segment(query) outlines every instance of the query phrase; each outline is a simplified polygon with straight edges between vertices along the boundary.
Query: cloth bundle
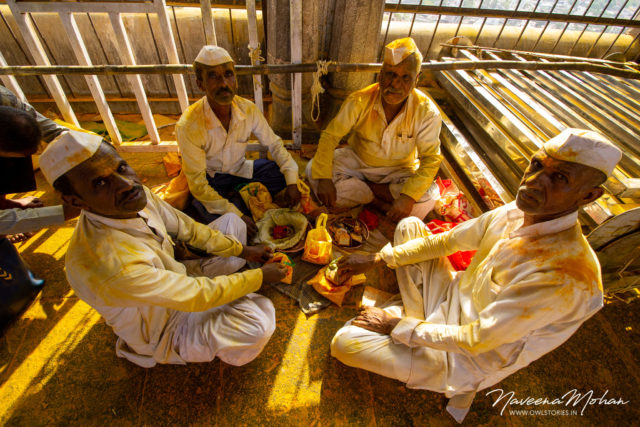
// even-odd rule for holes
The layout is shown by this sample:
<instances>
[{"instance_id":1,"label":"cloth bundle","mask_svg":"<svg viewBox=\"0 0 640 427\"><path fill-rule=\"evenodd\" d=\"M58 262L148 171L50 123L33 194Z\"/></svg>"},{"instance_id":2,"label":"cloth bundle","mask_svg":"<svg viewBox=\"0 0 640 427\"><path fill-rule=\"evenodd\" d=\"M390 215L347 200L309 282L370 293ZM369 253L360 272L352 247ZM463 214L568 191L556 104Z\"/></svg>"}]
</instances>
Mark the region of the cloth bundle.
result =
<instances>
[{"instance_id":1,"label":"cloth bundle","mask_svg":"<svg viewBox=\"0 0 640 427\"><path fill-rule=\"evenodd\" d=\"M266 212L271 209L277 209L280 207L273 203L271 195L267 188L261 182L252 182L241 188L239 192L244 202L251 212L252 216L255 221L258 221L263 218Z\"/></svg>"},{"instance_id":2,"label":"cloth bundle","mask_svg":"<svg viewBox=\"0 0 640 427\"><path fill-rule=\"evenodd\" d=\"M270 209L265 214L256 224L258 228L258 233L256 237L256 242L265 244L276 250L288 249L296 245L302 239L307 228L308 222L306 218L303 214L287 209ZM288 226L293 228L293 233L290 235L281 239L274 239L272 235L272 229L277 226Z\"/></svg>"},{"instance_id":3,"label":"cloth bundle","mask_svg":"<svg viewBox=\"0 0 640 427\"><path fill-rule=\"evenodd\" d=\"M364 283L366 280L365 274L361 274L349 277L345 280L342 280L336 265L337 260L333 260L331 264L323 268L311 279L308 282L316 291L337 305L341 306L348 291L354 286Z\"/></svg>"}]
</instances>

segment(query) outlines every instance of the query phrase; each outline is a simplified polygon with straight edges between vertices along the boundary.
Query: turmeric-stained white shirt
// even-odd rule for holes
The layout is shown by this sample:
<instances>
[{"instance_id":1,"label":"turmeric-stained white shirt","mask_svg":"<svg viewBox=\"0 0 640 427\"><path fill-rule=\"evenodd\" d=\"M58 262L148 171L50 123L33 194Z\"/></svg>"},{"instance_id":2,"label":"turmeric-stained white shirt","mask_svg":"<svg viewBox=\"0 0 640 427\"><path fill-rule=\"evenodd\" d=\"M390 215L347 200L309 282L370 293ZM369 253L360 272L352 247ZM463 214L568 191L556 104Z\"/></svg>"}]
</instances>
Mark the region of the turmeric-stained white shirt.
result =
<instances>
[{"instance_id":1,"label":"turmeric-stained white shirt","mask_svg":"<svg viewBox=\"0 0 640 427\"><path fill-rule=\"evenodd\" d=\"M145 188L148 204L135 219L111 219L84 210L80 216L66 255L66 276L76 294L100 313L119 337L116 349L117 354L141 366L150 367L158 363L184 363L174 348L173 339L175 328L189 312L199 312L227 303L259 289L262 282L262 271L258 269L212 278L187 276L185 265L174 259L173 241L182 241L211 255L236 256L242 252L242 244L235 239L194 221L183 213L174 209Z\"/></svg>"},{"instance_id":2,"label":"turmeric-stained white shirt","mask_svg":"<svg viewBox=\"0 0 640 427\"><path fill-rule=\"evenodd\" d=\"M410 167L416 170L415 175L407 180L401 191L415 200L420 200L433 181L441 162L439 135L441 127L441 117L437 108L429 98L418 89L413 89L401 110L391 122L387 123L381 99L378 82L353 93L345 100L339 112L322 133L312 162L312 179L332 179L334 151L343 137L351 133L348 142L358 157L369 167Z\"/></svg>"},{"instance_id":3,"label":"turmeric-stained white shirt","mask_svg":"<svg viewBox=\"0 0 640 427\"><path fill-rule=\"evenodd\" d=\"M604 304L599 262L582 234L577 219L577 212L548 222L522 227L524 215L513 202L459 225L448 232L414 240L394 248L387 246L380 253L390 266L405 265L448 255L458 251L477 250L470 267L455 279L441 308L447 322L433 323L410 317L404 317L392 331L393 340L411 347L446 351L447 364L446 383L440 391L452 394L475 391L491 386L555 348L568 339L584 321L597 312ZM418 387L429 380L421 375L429 369L414 366L408 385Z\"/></svg>"},{"instance_id":4,"label":"turmeric-stained white shirt","mask_svg":"<svg viewBox=\"0 0 640 427\"><path fill-rule=\"evenodd\" d=\"M283 174L287 185L296 184L298 176L298 166L284 147L282 139L275 134L260 111L254 103L236 95L231 103L231 119L228 133L224 128L204 97L189 107L183 114L176 126L176 137L182 156L182 166L188 181L190 190L194 197L200 201L210 213L221 214L232 212L242 216L241 212L231 203L218 194L208 183L207 174L213 177L217 172L248 178L253 177L253 161L245 158L249 138L253 133L260 143L267 148Z\"/></svg>"}]
</instances>

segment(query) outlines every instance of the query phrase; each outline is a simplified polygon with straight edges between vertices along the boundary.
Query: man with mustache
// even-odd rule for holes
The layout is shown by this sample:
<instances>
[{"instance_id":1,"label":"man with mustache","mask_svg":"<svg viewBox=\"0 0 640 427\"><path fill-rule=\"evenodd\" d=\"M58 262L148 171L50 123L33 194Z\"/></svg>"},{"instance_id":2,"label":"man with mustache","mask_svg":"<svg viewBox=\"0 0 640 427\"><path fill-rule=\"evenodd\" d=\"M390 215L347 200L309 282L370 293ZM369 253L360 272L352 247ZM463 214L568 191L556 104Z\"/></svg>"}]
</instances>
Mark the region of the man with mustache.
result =
<instances>
[{"instance_id":1,"label":"man with mustache","mask_svg":"<svg viewBox=\"0 0 640 427\"><path fill-rule=\"evenodd\" d=\"M355 274L385 263L396 270L401 299L392 300L381 308L367 306L335 335L331 347L332 355L344 363L405 382L409 388L425 389L446 394L450 399L447 409L460 423L468 411L476 392L493 385L562 344L589 318L603 306L603 290L598 259L582 234L578 218L578 209L603 195L602 185L614 169L622 152L600 134L589 130L567 129L545 143L533 157L524 175L515 201L457 226L449 232L432 235L421 221L413 217L401 221L396 230L394 246L388 245L378 253L369 255L352 255L341 260L340 267ZM455 251L478 250L465 272L454 272L446 257Z\"/></svg>"},{"instance_id":2,"label":"man with mustache","mask_svg":"<svg viewBox=\"0 0 640 427\"><path fill-rule=\"evenodd\" d=\"M176 135L182 156L182 166L192 194L197 200L194 204L205 218L210 220L224 213L235 213L245 221L250 235L254 235L257 230L250 213L236 190L238 185L256 181L264 184L272 196L286 188L286 195L289 205L293 206L300 201L300 193L297 186L298 166L284 147L282 139L273 132L263 115L253 102L236 95L237 86L234 62L226 50L217 46L203 46L194 63L197 86L206 93L204 97L189 107L183 114L176 127ZM263 146L267 147L274 161L265 159L247 160L245 156L248 140L253 133Z\"/></svg>"},{"instance_id":3,"label":"man with mustache","mask_svg":"<svg viewBox=\"0 0 640 427\"><path fill-rule=\"evenodd\" d=\"M348 208L373 202L395 222L410 215L424 218L434 206L438 188L433 182L441 161L439 137L441 118L437 108L427 96L415 88L423 57L412 38L402 38L389 43L385 48L383 65L376 83L353 93L346 99L337 115L321 134L316 154L305 170L312 187L321 202L329 207ZM336 149L342 138L349 134L348 147Z\"/></svg>"},{"instance_id":4,"label":"man with mustache","mask_svg":"<svg viewBox=\"0 0 640 427\"><path fill-rule=\"evenodd\" d=\"M210 361L216 356L228 364L239 365L250 363L261 351L275 329L275 314L273 305L267 298L253 293L264 283L276 282L285 277L286 268L275 263L236 273L247 261L266 262L271 256L270 248L262 246L246 246L246 225L237 215L227 213L206 227L173 208L145 188L134 171L113 148L98 136L69 131L50 143L40 158L41 171L66 202L82 210L68 248L65 261L67 278L76 295L98 311L118 336L115 353L142 367L151 367L159 363L179 364ZM181 242L205 253L205 258L180 262L175 258L174 245Z\"/></svg>"}]
</instances>

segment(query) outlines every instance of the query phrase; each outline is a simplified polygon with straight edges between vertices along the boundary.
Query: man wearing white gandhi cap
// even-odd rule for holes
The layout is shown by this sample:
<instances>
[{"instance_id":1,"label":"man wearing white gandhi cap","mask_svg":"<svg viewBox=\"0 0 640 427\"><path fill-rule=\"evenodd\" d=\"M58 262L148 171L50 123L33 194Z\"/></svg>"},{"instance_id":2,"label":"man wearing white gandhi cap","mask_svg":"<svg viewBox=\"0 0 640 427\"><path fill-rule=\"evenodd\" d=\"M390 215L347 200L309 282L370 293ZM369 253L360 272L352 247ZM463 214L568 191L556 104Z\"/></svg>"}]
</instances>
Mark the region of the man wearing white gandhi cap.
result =
<instances>
[{"instance_id":1,"label":"man wearing white gandhi cap","mask_svg":"<svg viewBox=\"0 0 640 427\"><path fill-rule=\"evenodd\" d=\"M411 37L394 40L385 47L383 65L376 83L353 93L345 100L338 113L321 134L316 154L307 167L307 175L310 179L311 186L321 202L331 207L348 208L372 203L395 222L410 215L424 218L435 204L438 188L433 182L441 162L439 135L441 126L441 117L435 103L421 91L415 88L422 61L422 55ZM347 147L336 149L342 138L350 134Z\"/></svg>"},{"instance_id":2,"label":"man wearing white gandhi cap","mask_svg":"<svg viewBox=\"0 0 640 427\"><path fill-rule=\"evenodd\" d=\"M263 115L253 102L236 95L237 86L234 63L227 50L217 46L204 46L196 57L194 64L197 85L205 93L204 97L189 107L183 114L176 126L176 137L182 156L182 166L192 194L196 200L194 206L205 219L211 220L223 213L235 213L245 221L250 234L254 234L257 230L250 213L236 189L238 185L253 182L260 182L268 189L272 196L286 188L286 196L291 207L299 202L300 196L297 185L298 166L285 148L281 139L272 131ZM247 160L245 155L248 141L252 133L260 143L268 149L273 159Z\"/></svg>"},{"instance_id":3,"label":"man wearing white gandhi cap","mask_svg":"<svg viewBox=\"0 0 640 427\"><path fill-rule=\"evenodd\" d=\"M603 306L603 295L599 262L583 235L577 220L579 208L597 199L603 192L601 185L611 173L621 157L621 151L600 134L589 130L567 129L549 141L533 156L521 182L515 201L457 226L449 232L432 235L418 218L402 219L395 232L395 241L373 255L352 255L341 260L339 267L356 274L383 264L395 268L401 295L381 307L364 308L335 335L331 347L332 355L348 365L364 369L405 382L410 387L444 393L450 400L447 409L460 423L468 411L476 392L491 386L562 344L590 317ZM467 271L454 273L446 257L454 252L477 250Z\"/></svg>"},{"instance_id":4,"label":"man wearing white gandhi cap","mask_svg":"<svg viewBox=\"0 0 640 427\"><path fill-rule=\"evenodd\" d=\"M76 295L99 312L119 337L116 346L116 354L144 367L151 367L158 363L210 362L215 356L232 365L242 365L254 359L268 341L275 328L275 309L268 299L254 293L263 283L276 282L285 276L286 271L271 264L237 273L247 260L266 262L271 256L271 250L262 246L246 246L246 227L242 220L233 214L224 215L207 226L198 223L166 203L143 186L135 172L118 154L114 148L97 136L70 130L51 142L41 156L40 167L45 177L61 195L65 202L82 210L66 254L65 262L67 278ZM182 243L206 253L205 258L178 262L173 246Z\"/></svg>"}]
</instances>

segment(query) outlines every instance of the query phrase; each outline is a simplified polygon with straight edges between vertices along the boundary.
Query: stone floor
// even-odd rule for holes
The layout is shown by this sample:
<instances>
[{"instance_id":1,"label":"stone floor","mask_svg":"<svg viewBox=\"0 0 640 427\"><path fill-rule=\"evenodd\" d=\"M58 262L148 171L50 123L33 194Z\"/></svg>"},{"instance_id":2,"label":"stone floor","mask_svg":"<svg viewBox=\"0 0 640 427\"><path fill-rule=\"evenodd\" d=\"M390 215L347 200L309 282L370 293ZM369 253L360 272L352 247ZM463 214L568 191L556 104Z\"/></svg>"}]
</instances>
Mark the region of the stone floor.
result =
<instances>
[{"instance_id":1,"label":"stone floor","mask_svg":"<svg viewBox=\"0 0 640 427\"><path fill-rule=\"evenodd\" d=\"M353 304L340 308L334 306L307 319L293 301L269 288L260 291L274 302L277 312L277 329L264 351L255 361L243 367L233 367L217 361L186 366L160 366L144 370L114 355L115 336L99 315L74 295L66 281L63 270L64 256L74 223L70 222L63 226L41 231L19 247L19 251L36 272L47 280L45 287L25 313L0 336L0 424L5 425L295 425L359 425L366 426L455 425L445 410L446 401L440 394L407 389L399 382L344 366L329 355L329 344L333 334L356 312ZM625 405L580 404L575 407L555 406L511 406L501 414L502 402L494 407L495 395L478 394L465 425L633 425L640 417L640 300L628 304L613 300L591 319L564 345L491 388L514 392L516 398L539 397L556 398L575 388L583 394L593 390L593 397L620 398L629 402ZM126 156L149 186L166 180L159 155L138 154ZM509 413L509 409L556 410L555 415L517 415ZM47 203L56 202L50 194L44 194ZM576 415L560 415L567 410L576 410ZM40 188L47 188L39 177Z\"/></svg>"}]
</instances>

